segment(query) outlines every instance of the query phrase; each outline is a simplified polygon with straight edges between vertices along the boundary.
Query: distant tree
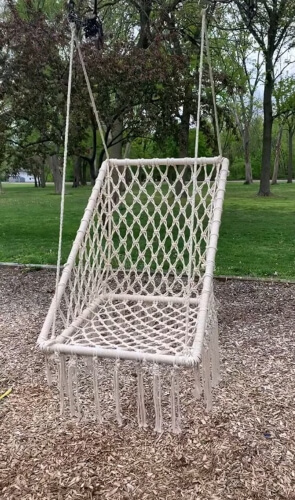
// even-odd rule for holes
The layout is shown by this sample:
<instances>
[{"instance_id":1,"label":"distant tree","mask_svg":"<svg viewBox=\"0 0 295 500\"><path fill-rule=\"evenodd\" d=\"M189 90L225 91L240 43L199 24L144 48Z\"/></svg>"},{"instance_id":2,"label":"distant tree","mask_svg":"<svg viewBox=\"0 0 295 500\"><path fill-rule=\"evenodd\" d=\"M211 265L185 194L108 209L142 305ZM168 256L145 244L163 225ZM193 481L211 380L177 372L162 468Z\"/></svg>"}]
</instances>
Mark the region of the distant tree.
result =
<instances>
[{"instance_id":1,"label":"distant tree","mask_svg":"<svg viewBox=\"0 0 295 500\"><path fill-rule=\"evenodd\" d=\"M40 10L36 10L36 2L23 1L16 4L10 1L7 4L7 16L1 21L0 38L1 54L0 58L1 76L0 90L2 98L6 102L5 112L0 114L0 124L6 131L5 152L7 160L14 161L18 159L29 165L28 159L36 157L54 154L57 148L61 148L63 137L63 111L65 99L66 87L65 73L66 66L62 52L66 50L62 35L56 31L54 23L48 23L46 17Z\"/></svg>"},{"instance_id":2,"label":"distant tree","mask_svg":"<svg viewBox=\"0 0 295 500\"><path fill-rule=\"evenodd\" d=\"M212 0L204 0L205 5L226 6L229 17L231 13L231 8L238 10L240 17L240 21L237 25L233 25L233 29L243 29L248 30L255 40L262 52L264 59L265 74L264 79L263 111L264 115L263 132L263 144L261 174L259 190L258 194L264 196L270 195L270 183L271 163L273 114L273 95L275 80L275 66L282 56L287 53L294 43L295 11L295 0L222 0L218 1Z\"/></svg>"},{"instance_id":3,"label":"distant tree","mask_svg":"<svg viewBox=\"0 0 295 500\"><path fill-rule=\"evenodd\" d=\"M9 14L1 23L0 37L1 57L0 65L2 72L0 89L8 104L6 116L0 114L0 121L9 132L6 142L7 155L17 148L23 156L43 155L49 157L57 192L61 189L61 158L63 146L68 62L69 28L67 21L57 15L53 23L41 9L42 1L31 2L23 1L21 12L12 2L8 2ZM139 40L134 39L134 31L133 38L123 40L109 37L103 51L98 51L92 43L82 43L81 48L86 64L96 103L99 110L105 132L105 140L113 155L120 157L123 145L138 137L155 131L159 137L165 136L170 123L175 122L175 115L178 109L179 95L182 90L182 58L164 50L165 37L154 36L153 43L146 47L147 43L139 33ZM76 53L74 66L69 153L89 164L93 183L96 176L97 125L92 114L83 74ZM89 155L89 130L92 137L91 151ZM100 161L104 158L102 150ZM140 22L145 22L140 15Z\"/></svg>"},{"instance_id":4,"label":"distant tree","mask_svg":"<svg viewBox=\"0 0 295 500\"><path fill-rule=\"evenodd\" d=\"M230 31L230 27L232 27L232 18L228 18L226 13L223 18L222 29L215 31L214 45L213 48L214 64L223 74L225 89L223 93L223 99L226 103L233 116L238 133L241 138L245 164L245 183L249 184L253 182L253 178L251 164L251 126L255 109L259 104L256 94L257 90L262 74L262 68L263 60L260 50L252 36L246 30Z\"/></svg>"},{"instance_id":5,"label":"distant tree","mask_svg":"<svg viewBox=\"0 0 295 500\"><path fill-rule=\"evenodd\" d=\"M287 132L288 138L288 158L287 181L288 183L292 183L293 175L293 139L295 132L295 81L294 77L288 77L282 78L277 83L274 90L275 104L275 117L277 120L279 129L277 136L275 159L272 180L272 184L276 184L277 180L281 145L284 128Z\"/></svg>"},{"instance_id":6,"label":"distant tree","mask_svg":"<svg viewBox=\"0 0 295 500\"><path fill-rule=\"evenodd\" d=\"M275 80L275 66L282 55L288 51L294 42L294 26L295 4L293 0L260 0L257 5L257 8L254 13L250 2L246 0L235 0L235 3L239 10L242 21L244 25L252 35L261 49L264 56L265 70L263 105L264 116L263 135L262 168L258 195L269 196L270 190L271 157L272 141L273 109L273 95Z\"/></svg>"}]
</instances>

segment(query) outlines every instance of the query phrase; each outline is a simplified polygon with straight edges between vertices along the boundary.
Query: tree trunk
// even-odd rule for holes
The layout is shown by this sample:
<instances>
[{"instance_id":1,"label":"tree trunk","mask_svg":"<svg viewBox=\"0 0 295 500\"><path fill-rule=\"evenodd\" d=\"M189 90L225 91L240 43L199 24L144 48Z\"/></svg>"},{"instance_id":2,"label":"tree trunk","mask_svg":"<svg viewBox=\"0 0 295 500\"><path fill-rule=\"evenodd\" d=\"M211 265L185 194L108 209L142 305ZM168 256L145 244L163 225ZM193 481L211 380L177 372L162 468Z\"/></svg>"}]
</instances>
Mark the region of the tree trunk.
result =
<instances>
[{"instance_id":1,"label":"tree trunk","mask_svg":"<svg viewBox=\"0 0 295 500\"><path fill-rule=\"evenodd\" d=\"M45 170L45 164L43 160L40 170L40 186L41 188L45 188L46 187Z\"/></svg>"},{"instance_id":2,"label":"tree trunk","mask_svg":"<svg viewBox=\"0 0 295 500\"><path fill-rule=\"evenodd\" d=\"M290 127L288 131L288 168L287 183L292 183L293 177L293 139L294 131L293 127Z\"/></svg>"},{"instance_id":3,"label":"tree trunk","mask_svg":"<svg viewBox=\"0 0 295 500\"><path fill-rule=\"evenodd\" d=\"M3 189L2 182L0 179L0 195L3 194Z\"/></svg>"},{"instance_id":4,"label":"tree trunk","mask_svg":"<svg viewBox=\"0 0 295 500\"><path fill-rule=\"evenodd\" d=\"M81 184L82 186L86 186L87 184L87 164L84 160L82 163L81 174Z\"/></svg>"},{"instance_id":5,"label":"tree trunk","mask_svg":"<svg viewBox=\"0 0 295 500\"><path fill-rule=\"evenodd\" d=\"M105 152L103 148L102 148L99 154L98 161L99 168L100 168L102 164L105 159Z\"/></svg>"},{"instance_id":6,"label":"tree trunk","mask_svg":"<svg viewBox=\"0 0 295 500\"><path fill-rule=\"evenodd\" d=\"M140 17L140 29L139 38L137 46L139 48L145 49L149 48L151 35L150 30L150 18L152 7L152 0L140 0L138 4Z\"/></svg>"},{"instance_id":7,"label":"tree trunk","mask_svg":"<svg viewBox=\"0 0 295 500\"><path fill-rule=\"evenodd\" d=\"M114 122L111 133L114 144L109 148L110 154L110 158L121 159L122 157L123 141L122 143L123 135L123 119L120 115ZM112 169L112 179L115 187L118 183L119 177L117 169ZM114 203L117 203L118 199L117 194L113 198ZM118 190L122 191L125 187L125 186L121 184ZM119 170L123 172L123 167L120 167Z\"/></svg>"},{"instance_id":8,"label":"tree trunk","mask_svg":"<svg viewBox=\"0 0 295 500\"><path fill-rule=\"evenodd\" d=\"M93 160L89 160L90 177L91 179L91 185L94 186L96 178L95 165Z\"/></svg>"},{"instance_id":9,"label":"tree trunk","mask_svg":"<svg viewBox=\"0 0 295 500\"><path fill-rule=\"evenodd\" d=\"M110 146L109 150L110 158L120 159L122 158L123 142L122 144L123 134L123 121L122 117L118 117L114 122L111 131L111 135L113 144Z\"/></svg>"},{"instance_id":10,"label":"tree trunk","mask_svg":"<svg viewBox=\"0 0 295 500\"><path fill-rule=\"evenodd\" d=\"M38 188L38 183L37 176L34 174L33 173L35 187Z\"/></svg>"},{"instance_id":11,"label":"tree trunk","mask_svg":"<svg viewBox=\"0 0 295 500\"><path fill-rule=\"evenodd\" d=\"M281 148L282 135L283 131L283 126L280 126L279 132L277 138L275 150L275 156L273 172L272 181L271 183L272 185L277 184L278 173L279 167L279 163Z\"/></svg>"},{"instance_id":12,"label":"tree trunk","mask_svg":"<svg viewBox=\"0 0 295 500\"><path fill-rule=\"evenodd\" d=\"M130 154L131 146L131 142L128 142L126 145L124 152L124 159L129 158ZM132 177L130 170L131 169L127 169L126 172L126 178L125 176L126 184L129 185L131 183Z\"/></svg>"},{"instance_id":13,"label":"tree trunk","mask_svg":"<svg viewBox=\"0 0 295 500\"><path fill-rule=\"evenodd\" d=\"M274 85L272 55L268 53L266 56L266 72L263 102L264 117L263 128L263 139L262 162L260 185L258 195L265 196L270 196L270 183L271 161L272 132L273 119L272 102L273 87Z\"/></svg>"},{"instance_id":14,"label":"tree trunk","mask_svg":"<svg viewBox=\"0 0 295 500\"><path fill-rule=\"evenodd\" d=\"M95 165L96 152L97 144L97 127L95 119L93 113L91 114L92 130L93 139L92 150L92 156L89 160L91 183L93 186L95 183L96 177L97 175Z\"/></svg>"},{"instance_id":15,"label":"tree trunk","mask_svg":"<svg viewBox=\"0 0 295 500\"><path fill-rule=\"evenodd\" d=\"M245 162L245 184L249 184L253 183L253 179L251 163L250 146L250 142L249 125L247 122L245 125L243 141L244 150Z\"/></svg>"},{"instance_id":16,"label":"tree trunk","mask_svg":"<svg viewBox=\"0 0 295 500\"><path fill-rule=\"evenodd\" d=\"M62 173L61 171L59 157L55 154L51 156L50 155L49 162L50 167L53 177L53 178L55 189L55 193L57 194L61 194L62 190Z\"/></svg>"},{"instance_id":17,"label":"tree trunk","mask_svg":"<svg viewBox=\"0 0 295 500\"><path fill-rule=\"evenodd\" d=\"M97 153L95 156L94 163L94 165L95 175L97 179L98 172L97 157Z\"/></svg>"},{"instance_id":18,"label":"tree trunk","mask_svg":"<svg viewBox=\"0 0 295 500\"><path fill-rule=\"evenodd\" d=\"M81 166L82 160L80 156L77 156L75 160L74 167L74 178L73 182L72 187L75 188L79 187L80 183L81 175Z\"/></svg>"}]
</instances>

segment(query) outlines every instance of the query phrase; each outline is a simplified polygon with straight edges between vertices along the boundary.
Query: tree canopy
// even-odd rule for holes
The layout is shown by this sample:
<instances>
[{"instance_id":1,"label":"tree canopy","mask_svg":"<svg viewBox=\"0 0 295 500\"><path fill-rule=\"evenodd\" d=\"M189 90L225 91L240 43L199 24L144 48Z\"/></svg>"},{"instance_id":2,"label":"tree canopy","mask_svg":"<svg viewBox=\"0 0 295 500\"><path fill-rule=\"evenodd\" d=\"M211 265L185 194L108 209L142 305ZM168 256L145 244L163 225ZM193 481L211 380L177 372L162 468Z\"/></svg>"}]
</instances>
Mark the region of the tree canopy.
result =
<instances>
[{"instance_id":1,"label":"tree canopy","mask_svg":"<svg viewBox=\"0 0 295 500\"><path fill-rule=\"evenodd\" d=\"M260 154L260 167L254 166L254 176L261 175L259 194L270 195L270 178L274 154L272 137L279 121L276 105L278 92L282 95L280 103L284 102L284 115L291 111L294 102L281 82L291 58L286 57L293 42L294 16L295 4L290 0L264 0L256 3L246 0L202 1L199 6L191 0L113 0L99 3L99 14L104 30L103 42L98 44L79 33L81 48L89 76L96 104L103 123L105 139L111 154L119 156L138 150L139 144L145 144L142 154L154 152L165 156L165 150L173 151L173 155L188 156L197 107L198 70L200 50L200 12L202 7L207 7L217 98L224 152L235 162L239 156L246 166L245 177L248 183L252 180L251 160L256 162ZM53 166L56 174L61 170L59 159L63 150L70 30L64 3L51 0L5 0L0 29L0 120L1 164L15 171L22 165L29 169L43 169L46 162ZM81 166L89 165L90 177L93 183L103 157L103 150L77 54L75 54L71 115L69 152L75 166L76 186L82 182ZM212 112L212 102L207 63L205 63L202 99L201 127L204 153L217 150ZM75 8L81 19L88 15L89 5L82 0L77 0ZM261 133L261 148L256 148L257 136L253 131L259 122ZM288 178L292 180L292 159L290 160ZM263 98L258 97L263 87ZM146 149L148 142L154 147ZM233 142L237 145L234 153Z\"/></svg>"}]
</instances>

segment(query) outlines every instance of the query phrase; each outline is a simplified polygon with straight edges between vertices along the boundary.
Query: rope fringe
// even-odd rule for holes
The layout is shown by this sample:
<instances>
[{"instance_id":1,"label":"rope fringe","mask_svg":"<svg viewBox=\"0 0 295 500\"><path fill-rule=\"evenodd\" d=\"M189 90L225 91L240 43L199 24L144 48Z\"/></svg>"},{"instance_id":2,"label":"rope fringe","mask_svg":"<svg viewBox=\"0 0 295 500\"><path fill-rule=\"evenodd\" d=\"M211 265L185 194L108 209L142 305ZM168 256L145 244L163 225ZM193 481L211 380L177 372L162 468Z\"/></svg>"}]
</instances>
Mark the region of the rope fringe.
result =
<instances>
[{"instance_id":1,"label":"rope fringe","mask_svg":"<svg viewBox=\"0 0 295 500\"><path fill-rule=\"evenodd\" d=\"M122 425L121 407L120 402L120 398L119 377L119 373L120 361L118 358L115 363L114 370L114 397L116 409L116 413L117 421L119 425Z\"/></svg>"},{"instance_id":2,"label":"rope fringe","mask_svg":"<svg viewBox=\"0 0 295 500\"><path fill-rule=\"evenodd\" d=\"M45 369L46 379L49 387L53 386L52 385L52 375L50 367L49 359L50 359L48 355L45 355Z\"/></svg>"},{"instance_id":3,"label":"rope fringe","mask_svg":"<svg viewBox=\"0 0 295 500\"><path fill-rule=\"evenodd\" d=\"M162 431L162 419L161 396L161 386L160 369L158 365L154 363L153 368L153 395L155 411L155 431L161 433Z\"/></svg>"},{"instance_id":4,"label":"rope fringe","mask_svg":"<svg viewBox=\"0 0 295 500\"><path fill-rule=\"evenodd\" d=\"M218 324L216 315L215 314L212 330L211 348L212 358L212 387L217 387L220 381L220 366L219 349L218 328Z\"/></svg>"},{"instance_id":5,"label":"rope fringe","mask_svg":"<svg viewBox=\"0 0 295 500\"><path fill-rule=\"evenodd\" d=\"M201 397L202 391L201 378L200 373L200 369L199 362L194 368L194 377L195 381L194 392L195 397L198 401Z\"/></svg>"},{"instance_id":6,"label":"rope fringe","mask_svg":"<svg viewBox=\"0 0 295 500\"><path fill-rule=\"evenodd\" d=\"M173 367L172 371L171 372L171 408L172 428L172 432L177 434L181 432L180 423L180 412L179 389L179 383L178 370L180 370L176 367Z\"/></svg>"},{"instance_id":7,"label":"rope fringe","mask_svg":"<svg viewBox=\"0 0 295 500\"><path fill-rule=\"evenodd\" d=\"M212 409L212 402L211 381L210 359L210 352L208 346L205 346L203 351L202 362L203 381L204 397L205 402L207 411L211 411Z\"/></svg>"},{"instance_id":8,"label":"rope fringe","mask_svg":"<svg viewBox=\"0 0 295 500\"><path fill-rule=\"evenodd\" d=\"M211 330L212 336L203 349L201 368L199 363L193 367L194 381L194 396L199 400L203 392L207 412L212 410L212 387L219 374L218 355L218 335L217 322L213 322L214 329ZM57 360L58 364L58 385L60 396L60 414L64 415L66 402L69 400L70 416L81 418L81 407L79 395L78 365L79 360L77 355L71 355L66 369L67 360L65 354L58 354ZM179 385L180 367L174 365L170 370L170 380L171 428L173 433L177 434L181 433L180 389ZM162 395L161 372L161 366L155 363L152 367L152 373L153 399L155 411L155 423L154 430L160 434L163 430ZM91 363L95 413L96 419L99 424L103 423L102 401L99 386L99 379L104 376L99 371L99 358L95 356L85 361L85 366L89 369ZM147 415L145 403L144 372L144 366L142 361L136 363L137 377L137 418L139 428L147 428ZM118 359L114 362L113 381L113 393L116 418L119 425L123 425L120 396L120 360ZM46 370L49 370L49 359L46 355Z\"/></svg>"},{"instance_id":9,"label":"rope fringe","mask_svg":"<svg viewBox=\"0 0 295 500\"><path fill-rule=\"evenodd\" d=\"M59 354L59 368L58 381L60 397L60 414L63 415L65 410L65 400L64 395L65 397L66 376L65 369L65 356L61 354Z\"/></svg>"},{"instance_id":10,"label":"rope fringe","mask_svg":"<svg viewBox=\"0 0 295 500\"><path fill-rule=\"evenodd\" d=\"M98 361L97 357L93 357L93 384L94 394L95 412L96 418L98 422L98 423L102 424L103 420L101 409L101 404L98 385Z\"/></svg>"},{"instance_id":11,"label":"rope fringe","mask_svg":"<svg viewBox=\"0 0 295 500\"><path fill-rule=\"evenodd\" d=\"M80 420L81 416L81 408L79 394L78 375L78 356L75 356L74 359L75 364L74 367L74 378L76 394L77 410L77 416Z\"/></svg>"},{"instance_id":12,"label":"rope fringe","mask_svg":"<svg viewBox=\"0 0 295 500\"><path fill-rule=\"evenodd\" d=\"M69 361L68 368L68 395L69 399L70 413L73 418L75 415L75 403L74 388L74 384L76 377L76 362L74 357L71 357Z\"/></svg>"},{"instance_id":13,"label":"rope fringe","mask_svg":"<svg viewBox=\"0 0 295 500\"><path fill-rule=\"evenodd\" d=\"M137 398L138 410L137 414L138 418L138 424L140 428L145 428L147 427L146 418L146 413L144 397L143 371L143 367L141 362L140 361L137 365Z\"/></svg>"}]
</instances>

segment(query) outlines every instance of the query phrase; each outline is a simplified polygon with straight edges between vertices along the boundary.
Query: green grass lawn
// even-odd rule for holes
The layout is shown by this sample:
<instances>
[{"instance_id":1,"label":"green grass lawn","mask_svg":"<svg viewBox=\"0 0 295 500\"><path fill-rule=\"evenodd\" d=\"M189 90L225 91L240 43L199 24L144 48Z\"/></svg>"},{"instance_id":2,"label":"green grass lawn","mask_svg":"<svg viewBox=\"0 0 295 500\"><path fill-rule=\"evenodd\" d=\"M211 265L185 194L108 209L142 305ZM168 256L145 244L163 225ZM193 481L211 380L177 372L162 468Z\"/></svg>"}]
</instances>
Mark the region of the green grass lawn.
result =
<instances>
[{"instance_id":1,"label":"green grass lawn","mask_svg":"<svg viewBox=\"0 0 295 500\"><path fill-rule=\"evenodd\" d=\"M261 198L256 196L258 185L245 186L241 183L229 183L227 187L216 266L216 275L231 275L288 278L295 279L295 185L280 184L272 188L273 196L269 198ZM0 261L39 264L55 264L57 252L59 220L60 197L54 194L54 189L50 186L42 190L31 185L11 184L4 184L4 194L0 196ZM67 258L90 192L90 187L75 189L67 187L63 243L63 261Z\"/></svg>"}]
</instances>

